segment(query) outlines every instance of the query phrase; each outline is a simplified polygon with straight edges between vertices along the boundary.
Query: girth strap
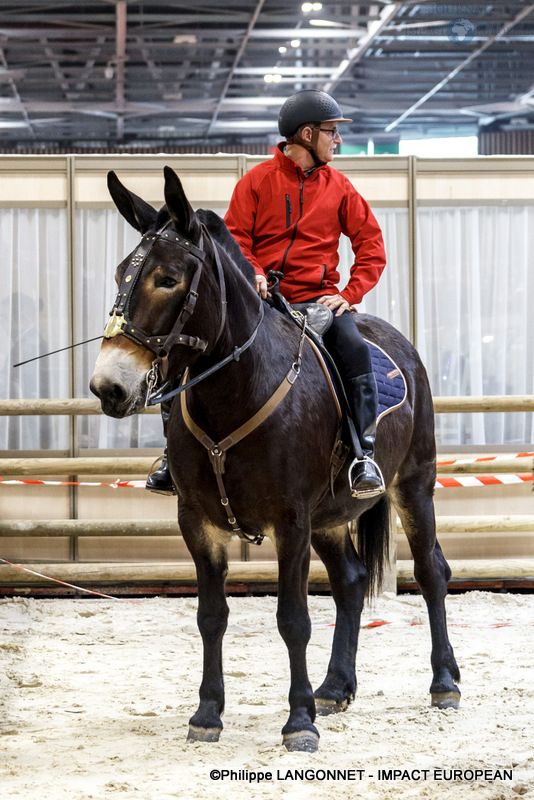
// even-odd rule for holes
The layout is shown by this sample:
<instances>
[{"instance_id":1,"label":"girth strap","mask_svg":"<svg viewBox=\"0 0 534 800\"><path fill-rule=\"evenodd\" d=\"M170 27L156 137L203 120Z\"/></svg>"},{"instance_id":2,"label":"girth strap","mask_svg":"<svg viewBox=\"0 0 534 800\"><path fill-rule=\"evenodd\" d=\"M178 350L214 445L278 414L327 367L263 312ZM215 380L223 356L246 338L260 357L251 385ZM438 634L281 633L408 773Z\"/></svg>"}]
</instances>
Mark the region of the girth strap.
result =
<instances>
[{"instance_id":1,"label":"girth strap","mask_svg":"<svg viewBox=\"0 0 534 800\"><path fill-rule=\"evenodd\" d=\"M187 408L186 391L182 392L180 399L183 418L188 429L207 450L217 483L221 501L226 513L231 530L242 539L253 544L262 544L264 534L251 535L242 530L230 505L223 479L225 468L226 453L230 448L242 440L262 424L274 411L280 404L295 382L300 372L304 343L306 338L304 326L301 334L297 356L290 369L277 389L258 411L246 422L218 443L214 442L193 420ZM182 382L187 381L187 369Z\"/></svg>"}]
</instances>

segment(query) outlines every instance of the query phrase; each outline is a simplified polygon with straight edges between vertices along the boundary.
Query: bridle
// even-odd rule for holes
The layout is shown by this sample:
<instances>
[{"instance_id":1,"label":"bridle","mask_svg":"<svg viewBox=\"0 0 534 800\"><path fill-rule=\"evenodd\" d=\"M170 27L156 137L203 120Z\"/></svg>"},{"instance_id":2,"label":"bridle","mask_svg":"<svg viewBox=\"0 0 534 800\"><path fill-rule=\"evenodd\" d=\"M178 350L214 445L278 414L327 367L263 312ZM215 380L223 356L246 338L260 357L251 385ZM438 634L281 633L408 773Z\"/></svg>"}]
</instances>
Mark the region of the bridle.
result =
<instances>
[{"instance_id":1,"label":"bridle","mask_svg":"<svg viewBox=\"0 0 534 800\"><path fill-rule=\"evenodd\" d=\"M175 344L181 344L202 352L206 349L208 343L200 338L183 334L182 330L194 311L198 296L198 286L207 255L200 247L196 247L192 242L169 229L170 221L153 234L146 234L133 253L130 261L123 275L110 317L104 333L104 338L110 338L122 334L136 343L145 346L161 359L166 358ZM185 301L171 331L165 335L149 335L133 323L129 316L131 299L147 258L157 241L166 241L193 255L198 261ZM219 257L217 263L221 288L221 305L222 309L221 330L224 325L226 312L226 295L224 278Z\"/></svg>"},{"instance_id":2,"label":"bridle","mask_svg":"<svg viewBox=\"0 0 534 800\"><path fill-rule=\"evenodd\" d=\"M240 356L254 341L264 313L263 305L260 299L258 321L249 339L240 347L235 347L232 353L190 381L165 393L161 390L153 394L159 380L159 374L166 378L169 353L176 344L188 347L202 354L208 346L208 342L198 337L184 334L182 329L194 313L198 297L198 289L203 268L208 261L208 254L203 248L204 240L210 243L216 265L220 292L221 318L218 332L214 345L218 342L225 326L227 311L226 286L222 264L218 250L205 226L201 223L201 236L198 247L169 227L170 220L154 233L145 234L134 252L123 275L104 335L105 340L121 334L152 351L157 356L146 376L147 388L146 405L154 405L170 399L187 388L203 380L233 360L238 360ZM194 257L198 262L190 284L188 293L170 332L166 334L149 335L131 321L130 314L131 299L149 254L157 241L165 241L180 248Z\"/></svg>"}]
</instances>

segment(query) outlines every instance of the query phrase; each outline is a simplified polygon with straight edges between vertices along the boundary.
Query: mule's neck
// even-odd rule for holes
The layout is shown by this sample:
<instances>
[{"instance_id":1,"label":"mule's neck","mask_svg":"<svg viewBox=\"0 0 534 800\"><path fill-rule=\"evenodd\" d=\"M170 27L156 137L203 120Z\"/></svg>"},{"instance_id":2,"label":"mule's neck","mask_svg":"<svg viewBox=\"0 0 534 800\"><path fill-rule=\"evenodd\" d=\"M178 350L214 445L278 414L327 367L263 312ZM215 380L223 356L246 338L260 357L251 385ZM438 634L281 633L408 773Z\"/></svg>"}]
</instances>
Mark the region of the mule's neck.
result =
<instances>
[{"instance_id":1,"label":"mule's neck","mask_svg":"<svg viewBox=\"0 0 534 800\"><path fill-rule=\"evenodd\" d=\"M192 414L199 424L206 424L206 431L221 439L258 410L274 391L283 379L292 363L294 343L286 344L287 330L281 337L281 315L264 303L244 277L230 265L224 264L227 300L226 321L216 344L207 356L202 357L190 368L190 376L194 377L227 356L236 348L242 347L258 327L253 342L237 361L232 361L215 374L188 391L188 404ZM298 341L298 333L295 326L294 336L289 336L290 340ZM263 318L258 326L260 318L260 304L263 304Z\"/></svg>"}]
</instances>

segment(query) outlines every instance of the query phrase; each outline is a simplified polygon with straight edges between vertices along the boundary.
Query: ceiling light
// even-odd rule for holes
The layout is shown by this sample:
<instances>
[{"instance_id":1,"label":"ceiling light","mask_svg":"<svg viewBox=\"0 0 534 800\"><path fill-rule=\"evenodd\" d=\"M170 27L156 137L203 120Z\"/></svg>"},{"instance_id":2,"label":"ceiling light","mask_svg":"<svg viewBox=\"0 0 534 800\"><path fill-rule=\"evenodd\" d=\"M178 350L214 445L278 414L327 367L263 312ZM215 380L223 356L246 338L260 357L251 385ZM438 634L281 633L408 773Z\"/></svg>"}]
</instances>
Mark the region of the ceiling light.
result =
<instances>
[{"instance_id":1,"label":"ceiling light","mask_svg":"<svg viewBox=\"0 0 534 800\"><path fill-rule=\"evenodd\" d=\"M349 28L350 26L343 23L338 22L326 19L310 19L308 23L312 26L319 27L344 28Z\"/></svg>"},{"instance_id":2,"label":"ceiling light","mask_svg":"<svg viewBox=\"0 0 534 800\"><path fill-rule=\"evenodd\" d=\"M264 81L267 83L280 83L282 79L282 75L280 73L276 72L277 73L268 73L264 75Z\"/></svg>"},{"instance_id":3,"label":"ceiling light","mask_svg":"<svg viewBox=\"0 0 534 800\"><path fill-rule=\"evenodd\" d=\"M197 36L192 34L178 34L174 36L173 41L174 44L190 44L192 45L197 43Z\"/></svg>"},{"instance_id":4,"label":"ceiling light","mask_svg":"<svg viewBox=\"0 0 534 800\"><path fill-rule=\"evenodd\" d=\"M283 46L281 46L278 48L278 52L281 54L285 54L287 51L287 47Z\"/></svg>"},{"instance_id":5,"label":"ceiling light","mask_svg":"<svg viewBox=\"0 0 534 800\"><path fill-rule=\"evenodd\" d=\"M300 47L301 41L300 43L300 39L294 39L290 41L291 47L296 48Z\"/></svg>"},{"instance_id":6,"label":"ceiling light","mask_svg":"<svg viewBox=\"0 0 534 800\"><path fill-rule=\"evenodd\" d=\"M313 11L320 11L322 8L322 3L318 2L306 2L301 5L301 10L305 13L309 13Z\"/></svg>"}]
</instances>

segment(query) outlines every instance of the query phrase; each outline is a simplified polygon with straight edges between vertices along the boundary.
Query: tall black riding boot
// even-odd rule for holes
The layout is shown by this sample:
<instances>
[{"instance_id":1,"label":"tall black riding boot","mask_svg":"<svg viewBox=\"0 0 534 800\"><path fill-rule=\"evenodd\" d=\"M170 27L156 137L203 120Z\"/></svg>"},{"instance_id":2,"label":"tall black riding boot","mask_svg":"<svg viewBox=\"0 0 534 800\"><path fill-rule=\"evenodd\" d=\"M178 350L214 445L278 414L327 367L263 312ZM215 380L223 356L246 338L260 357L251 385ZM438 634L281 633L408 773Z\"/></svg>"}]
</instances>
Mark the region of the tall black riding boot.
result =
<instances>
[{"instance_id":1,"label":"tall black riding boot","mask_svg":"<svg viewBox=\"0 0 534 800\"><path fill-rule=\"evenodd\" d=\"M165 448L163 455L155 461L147 478L146 485L146 489L158 493L168 495L175 495L176 491L169 471L167 459L167 448ZM162 403L161 408L161 412L164 436L166 437L167 428L170 406L168 403ZM159 461L159 467L154 470L154 468Z\"/></svg>"},{"instance_id":2,"label":"tall black riding boot","mask_svg":"<svg viewBox=\"0 0 534 800\"><path fill-rule=\"evenodd\" d=\"M346 391L362 452L363 458L356 457L349 468L349 480L352 496L361 499L373 497L385 492L385 485L380 469L374 460L374 449L375 445L378 396L375 373L368 373L345 381Z\"/></svg>"}]
</instances>

